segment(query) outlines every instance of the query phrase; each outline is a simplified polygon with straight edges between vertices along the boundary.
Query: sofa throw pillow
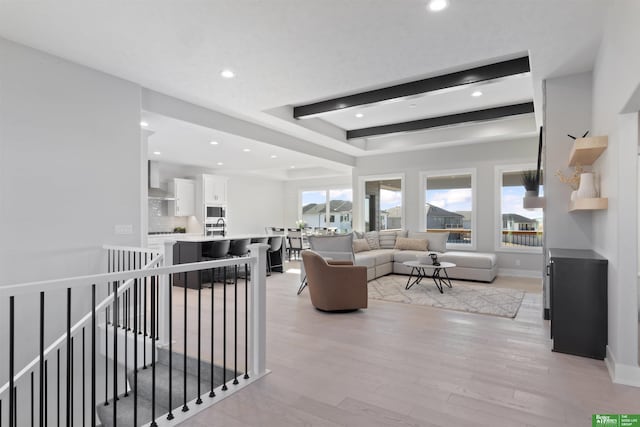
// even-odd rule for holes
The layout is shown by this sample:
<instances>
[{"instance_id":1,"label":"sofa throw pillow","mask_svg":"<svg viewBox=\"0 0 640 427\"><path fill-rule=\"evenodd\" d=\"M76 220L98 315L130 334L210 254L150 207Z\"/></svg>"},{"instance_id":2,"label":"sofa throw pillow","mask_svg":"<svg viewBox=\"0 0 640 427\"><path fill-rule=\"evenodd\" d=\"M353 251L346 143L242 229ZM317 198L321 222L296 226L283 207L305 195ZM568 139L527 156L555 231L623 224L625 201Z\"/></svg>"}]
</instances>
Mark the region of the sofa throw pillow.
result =
<instances>
[{"instance_id":1,"label":"sofa throw pillow","mask_svg":"<svg viewBox=\"0 0 640 427\"><path fill-rule=\"evenodd\" d=\"M428 250L436 252L446 252L446 243L449 236L449 231L445 232L409 232L409 238L418 238L425 239L429 241Z\"/></svg>"},{"instance_id":2,"label":"sofa throw pillow","mask_svg":"<svg viewBox=\"0 0 640 427\"><path fill-rule=\"evenodd\" d=\"M367 240L365 239L354 239L353 242L353 249L354 253L360 253L358 252L368 251L371 249Z\"/></svg>"},{"instance_id":3,"label":"sofa throw pillow","mask_svg":"<svg viewBox=\"0 0 640 427\"><path fill-rule=\"evenodd\" d=\"M371 250L378 249L380 249L379 236L379 235L378 231L372 231L365 233L365 236L364 236L368 243Z\"/></svg>"},{"instance_id":4,"label":"sofa throw pillow","mask_svg":"<svg viewBox=\"0 0 640 427\"><path fill-rule=\"evenodd\" d=\"M379 243L381 249L393 249L395 246L397 235L396 231L379 231Z\"/></svg>"},{"instance_id":5,"label":"sofa throw pillow","mask_svg":"<svg viewBox=\"0 0 640 427\"><path fill-rule=\"evenodd\" d=\"M353 230L354 238L355 239L364 239L364 232L354 231Z\"/></svg>"},{"instance_id":6,"label":"sofa throw pillow","mask_svg":"<svg viewBox=\"0 0 640 427\"><path fill-rule=\"evenodd\" d=\"M417 239L411 238L397 237L395 245L395 249L404 250L427 251L428 246L429 242L425 239Z\"/></svg>"}]
</instances>

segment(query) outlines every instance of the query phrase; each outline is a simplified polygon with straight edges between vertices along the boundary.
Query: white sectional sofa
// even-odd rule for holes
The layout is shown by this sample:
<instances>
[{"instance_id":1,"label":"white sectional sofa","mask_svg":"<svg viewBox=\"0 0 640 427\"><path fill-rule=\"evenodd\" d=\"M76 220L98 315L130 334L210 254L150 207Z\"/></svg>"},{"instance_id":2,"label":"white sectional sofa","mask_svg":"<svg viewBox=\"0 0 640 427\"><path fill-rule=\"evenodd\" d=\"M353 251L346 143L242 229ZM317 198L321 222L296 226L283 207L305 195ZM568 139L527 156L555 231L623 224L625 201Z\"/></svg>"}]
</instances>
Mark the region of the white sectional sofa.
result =
<instances>
[{"instance_id":1,"label":"white sectional sofa","mask_svg":"<svg viewBox=\"0 0 640 427\"><path fill-rule=\"evenodd\" d=\"M411 268L406 266L402 262L416 260L418 255L425 255L424 250L399 249L396 244L397 237L412 239L427 240L427 253L437 253L439 261L453 262L457 266L446 270L450 278L488 282L493 281L497 274L497 258L495 254L463 251L446 251L446 242L449 233L411 232L403 231L389 231L357 233L355 237L361 238L354 240L355 264L367 267L367 279L371 280L391 273L402 274L410 274ZM415 243L408 240L402 240L401 243ZM370 249L366 250L367 244Z\"/></svg>"}]
</instances>

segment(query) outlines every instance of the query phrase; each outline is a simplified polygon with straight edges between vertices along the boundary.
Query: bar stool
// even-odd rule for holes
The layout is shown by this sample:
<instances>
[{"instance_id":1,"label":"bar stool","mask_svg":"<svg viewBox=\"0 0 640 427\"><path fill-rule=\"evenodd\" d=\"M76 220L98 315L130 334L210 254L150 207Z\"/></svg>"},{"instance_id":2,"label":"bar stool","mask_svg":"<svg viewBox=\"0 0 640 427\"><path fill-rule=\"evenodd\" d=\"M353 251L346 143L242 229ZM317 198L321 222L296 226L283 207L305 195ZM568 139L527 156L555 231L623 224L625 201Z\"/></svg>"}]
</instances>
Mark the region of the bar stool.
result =
<instances>
[{"instance_id":1,"label":"bar stool","mask_svg":"<svg viewBox=\"0 0 640 427\"><path fill-rule=\"evenodd\" d=\"M208 261L227 258L229 252L230 246L230 240L213 240L209 242L210 244L205 246L206 250L203 250L203 259ZM212 272L211 283L212 287L215 280L216 268L214 268ZM226 277L226 267L223 267L225 272Z\"/></svg>"},{"instance_id":2,"label":"bar stool","mask_svg":"<svg viewBox=\"0 0 640 427\"><path fill-rule=\"evenodd\" d=\"M282 262L283 264L282 255L280 254L279 264L272 264L272 255L282 251L283 236L272 236L268 238L268 243L270 246L267 251L267 269L269 276L274 267L283 267Z\"/></svg>"},{"instance_id":3,"label":"bar stool","mask_svg":"<svg viewBox=\"0 0 640 427\"><path fill-rule=\"evenodd\" d=\"M251 238L244 238L242 239L234 239L230 241L230 246L228 254L229 257L243 257L248 255L248 247L251 242ZM237 264L234 270L234 283L237 283L238 273ZM245 263L245 277L248 273L248 268Z\"/></svg>"}]
</instances>

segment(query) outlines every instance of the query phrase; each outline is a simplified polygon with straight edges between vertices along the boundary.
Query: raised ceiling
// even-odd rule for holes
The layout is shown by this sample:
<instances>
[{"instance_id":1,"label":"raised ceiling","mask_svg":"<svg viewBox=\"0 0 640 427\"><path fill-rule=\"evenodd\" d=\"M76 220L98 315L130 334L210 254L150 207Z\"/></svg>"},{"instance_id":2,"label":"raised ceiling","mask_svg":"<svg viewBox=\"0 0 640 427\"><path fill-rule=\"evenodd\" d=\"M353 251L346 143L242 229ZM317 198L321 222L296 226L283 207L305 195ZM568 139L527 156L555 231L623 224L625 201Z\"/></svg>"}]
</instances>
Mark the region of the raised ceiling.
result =
<instances>
[{"instance_id":1,"label":"raised ceiling","mask_svg":"<svg viewBox=\"0 0 640 427\"><path fill-rule=\"evenodd\" d=\"M607 2L596 0L451 0L448 9L438 13L427 12L425 0L328 0L317 2L278 0L259 2L253 0L180 2L151 0L103 2L77 1L9 1L0 3L0 36L1 36L129 80L148 88L284 132L299 139L302 153L315 143L355 157L453 143L471 143L493 138L506 138L535 133L536 122L513 119L491 124L492 132L476 124L465 125L456 130L440 128L412 135L399 135L349 142L343 129L353 126L348 118L294 120L290 112L293 106L411 81L527 54L531 64L531 84L538 125L541 118L543 78L591 70L600 41ZM419 108L450 110L460 93L445 101ZM505 89L478 102L490 102L492 96L502 100L520 90ZM233 79L222 79L219 72L230 67L237 76ZM395 108L371 115L400 115ZM465 108L474 100L460 99Z\"/></svg>"},{"instance_id":2,"label":"raised ceiling","mask_svg":"<svg viewBox=\"0 0 640 427\"><path fill-rule=\"evenodd\" d=\"M349 175L350 169L339 164L320 160L316 157L270 145L266 143L197 125L150 112L142 112L142 119L146 124L146 129L149 133L147 154L149 159L165 162L206 167L214 169L222 174L229 175L239 174L246 175L256 175L276 179L284 179L288 180L314 176L319 177L330 175Z\"/></svg>"}]
</instances>

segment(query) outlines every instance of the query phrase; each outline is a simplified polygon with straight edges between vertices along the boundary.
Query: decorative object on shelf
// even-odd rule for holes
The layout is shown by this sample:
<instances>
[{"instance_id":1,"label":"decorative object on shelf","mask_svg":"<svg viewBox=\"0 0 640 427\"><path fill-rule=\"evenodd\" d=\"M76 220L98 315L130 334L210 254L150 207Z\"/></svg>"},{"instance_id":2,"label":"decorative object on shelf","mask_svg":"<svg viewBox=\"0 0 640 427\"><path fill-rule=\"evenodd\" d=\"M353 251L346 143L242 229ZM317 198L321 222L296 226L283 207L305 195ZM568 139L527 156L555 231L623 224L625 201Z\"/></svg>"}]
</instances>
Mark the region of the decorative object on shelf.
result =
<instances>
[{"instance_id":1,"label":"decorative object on shelf","mask_svg":"<svg viewBox=\"0 0 640 427\"><path fill-rule=\"evenodd\" d=\"M588 135L590 131L588 130L579 138L584 138ZM579 139L578 138L569 134L567 136L571 138L573 140Z\"/></svg>"},{"instance_id":2,"label":"decorative object on shelf","mask_svg":"<svg viewBox=\"0 0 640 427\"><path fill-rule=\"evenodd\" d=\"M527 170L521 172L521 181L526 190L525 197L538 197L539 191L538 172L533 170Z\"/></svg>"},{"instance_id":3,"label":"decorative object on shelf","mask_svg":"<svg viewBox=\"0 0 640 427\"><path fill-rule=\"evenodd\" d=\"M580 164L575 165L573 174L569 176L564 175L561 170L557 170L555 174L562 183L566 184L573 190L578 190L580 182L580 175L584 172L584 168Z\"/></svg>"},{"instance_id":4,"label":"decorative object on shelf","mask_svg":"<svg viewBox=\"0 0 640 427\"><path fill-rule=\"evenodd\" d=\"M296 224L296 228L301 229L302 229L306 226L306 222L304 220L298 219L300 220L297 220L295 224Z\"/></svg>"},{"instance_id":5,"label":"decorative object on shelf","mask_svg":"<svg viewBox=\"0 0 640 427\"><path fill-rule=\"evenodd\" d=\"M526 191L525 196L523 199L523 208L529 210L544 209L546 205L546 201L544 197L539 197L539 187L543 181L542 168L541 169L543 141L543 127L541 126L539 130L538 153L537 166L535 172L535 176L531 178L531 173L535 171L523 171L521 178ZM533 185L535 182L535 188Z\"/></svg>"},{"instance_id":6,"label":"decorative object on shelf","mask_svg":"<svg viewBox=\"0 0 640 427\"><path fill-rule=\"evenodd\" d=\"M173 232L176 233L186 233L186 228L184 227L174 227Z\"/></svg>"},{"instance_id":7,"label":"decorative object on shelf","mask_svg":"<svg viewBox=\"0 0 640 427\"><path fill-rule=\"evenodd\" d=\"M591 172L587 172L580 175L579 187L576 194L576 198L581 199L594 198L598 197L596 188L595 183L595 174Z\"/></svg>"},{"instance_id":8,"label":"decorative object on shelf","mask_svg":"<svg viewBox=\"0 0 640 427\"><path fill-rule=\"evenodd\" d=\"M437 254L433 253L430 253L429 255L432 261L432 265L436 266L440 266L440 261L439 263Z\"/></svg>"}]
</instances>

